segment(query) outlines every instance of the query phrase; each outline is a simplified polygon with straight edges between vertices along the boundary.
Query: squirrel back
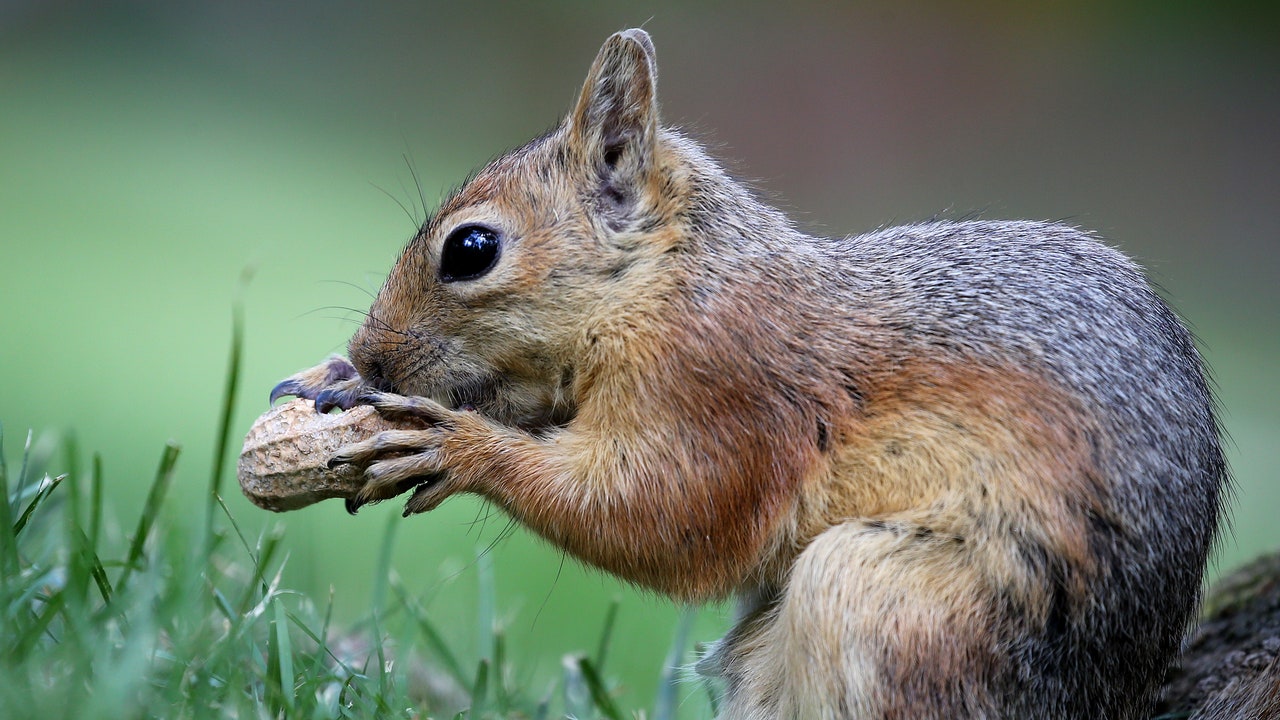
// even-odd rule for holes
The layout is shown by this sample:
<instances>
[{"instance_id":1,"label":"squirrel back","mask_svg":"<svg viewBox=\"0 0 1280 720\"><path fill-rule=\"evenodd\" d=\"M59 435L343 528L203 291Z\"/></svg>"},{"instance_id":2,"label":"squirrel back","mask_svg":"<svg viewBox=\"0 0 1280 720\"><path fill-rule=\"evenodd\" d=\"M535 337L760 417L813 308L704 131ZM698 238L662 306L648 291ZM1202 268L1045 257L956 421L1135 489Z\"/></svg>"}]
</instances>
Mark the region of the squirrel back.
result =
<instances>
[{"instance_id":1,"label":"squirrel back","mask_svg":"<svg viewBox=\"0 0 1280 720\"><path fill-rule=\"evenodd\" d=\"M405 514L430 510L454 492L480 493L559 547L621 578L688 602L738 595L741 620L698 667L725 680L725 717L1143 717L1191 619L1227 473L1204 368L1188 333L1127 257L1072 226L1024 221L927 222L844 238L811 238L725 173L695 142L658 122L654 50L646 33L630 29L603 46L573 111L558 128L489 164L444 202L405 249L349 347L353 367L302 375L288 387L331 404L367 403L413 427L341 452L334 461L366 464L365 503L413 490Z\"/></svg>"}]
</instances>

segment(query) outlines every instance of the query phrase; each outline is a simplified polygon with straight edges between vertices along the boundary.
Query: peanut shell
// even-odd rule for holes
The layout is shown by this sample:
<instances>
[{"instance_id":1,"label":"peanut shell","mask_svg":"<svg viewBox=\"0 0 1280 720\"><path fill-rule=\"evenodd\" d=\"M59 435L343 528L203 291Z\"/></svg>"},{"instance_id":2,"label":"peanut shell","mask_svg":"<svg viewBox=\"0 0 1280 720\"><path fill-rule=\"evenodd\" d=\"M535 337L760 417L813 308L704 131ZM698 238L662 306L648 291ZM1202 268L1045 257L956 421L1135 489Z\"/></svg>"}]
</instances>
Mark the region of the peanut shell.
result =
<instances>
[{"instance_id":1,"label":"peanut shell","mask_svg":"<svg viewBox=\"0 0 1280 720\"><path fill-rule=\"evenodd\" d=\"M256 420L246 436L238 464L238 477L242 491L257 506L277 512L293 510L327 499L354 497L364 483L361 473L350 466L343 465L331 470L325 464L340 447L366 439L381 431L395 428L369 407L361 406L336 414L316 413L312 400L297 399L271 409Z\"/></svg>"}]
</instances>

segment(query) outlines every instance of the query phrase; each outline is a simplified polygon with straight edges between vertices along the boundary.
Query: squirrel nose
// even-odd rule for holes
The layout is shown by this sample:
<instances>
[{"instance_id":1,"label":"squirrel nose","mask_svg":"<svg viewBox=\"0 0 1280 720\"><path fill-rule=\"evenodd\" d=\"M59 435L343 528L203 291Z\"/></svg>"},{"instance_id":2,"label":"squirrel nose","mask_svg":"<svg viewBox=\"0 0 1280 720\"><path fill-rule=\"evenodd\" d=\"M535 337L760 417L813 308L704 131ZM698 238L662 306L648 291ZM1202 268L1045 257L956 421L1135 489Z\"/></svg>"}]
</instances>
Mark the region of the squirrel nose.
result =
<instances>
[{"instance_id":1,"label":"squirrel nose","mask_svg":"<svg viewBox=\"0 0 1280 720\"><path fill-rule=\"evenodd\" d=\"M375 360L368 362L361 369L361 375L367 386L380 391L385 391L387 383L381 363Z\"/></svg>"},{"instance_id":2,"label":"squirrel nose","mask_svg":"<svg viewBox=\"0 0 1280 720\"><path fill-rule=\"evenodd\" d=\"M384 370L382 363L375 359L368 362L366 367L362 368L361 376L364 380L366 386L380 392L397 392L392 382L388 378Z\"/></svg>"}]
</instances>

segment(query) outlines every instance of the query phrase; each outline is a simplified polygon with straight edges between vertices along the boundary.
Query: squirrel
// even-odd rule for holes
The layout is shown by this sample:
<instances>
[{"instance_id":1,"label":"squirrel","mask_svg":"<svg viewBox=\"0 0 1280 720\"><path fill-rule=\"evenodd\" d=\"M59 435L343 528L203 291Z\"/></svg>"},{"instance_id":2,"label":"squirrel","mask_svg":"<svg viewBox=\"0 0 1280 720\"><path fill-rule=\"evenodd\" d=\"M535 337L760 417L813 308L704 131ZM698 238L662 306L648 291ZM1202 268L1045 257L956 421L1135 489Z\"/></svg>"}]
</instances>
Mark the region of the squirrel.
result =
<instances>
[{"instance_id":1,"label":"squirrel","mask_svg":"<svg viewBox=\"0 0 1280 720\"><path fill-rule=\"evenodd\" d=\"M568 116L550 132L490 162L443 202L406 246L342 357L290 377L271 393L312 398L321 412L367 404L400 427L339 450L329 463L361 468L367 482L348 510L409 492L404 515L429 511L457 493L480 494L545 539L591 566L686 603L736 597L737 624L696 663L699 673L720 678L723 718L1142 718L1152 708L1161 679L1192 620L1228 477L1208 375L1191 336L1129 258L1077 227L1034 221L931 221L838 238L810 236L724 171L692 138L659 122L654 47L647 32L631 28L605 41Z\"/></svg>"}]
</instances>

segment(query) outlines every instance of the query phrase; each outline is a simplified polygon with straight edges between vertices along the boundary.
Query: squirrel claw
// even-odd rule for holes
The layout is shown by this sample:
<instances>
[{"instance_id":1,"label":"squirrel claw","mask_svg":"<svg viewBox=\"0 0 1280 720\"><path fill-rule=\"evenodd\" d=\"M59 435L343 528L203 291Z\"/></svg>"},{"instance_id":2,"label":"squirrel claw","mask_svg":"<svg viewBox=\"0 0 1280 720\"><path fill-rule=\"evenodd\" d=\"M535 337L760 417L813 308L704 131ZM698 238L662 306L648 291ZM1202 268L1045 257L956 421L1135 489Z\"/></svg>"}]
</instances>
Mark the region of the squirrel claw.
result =
<instances>
[{"instance_id":1,"label":"squirrel claw","mask_svg":"<svg viewBox=\"0 0 1280 720\"><path fill-rule=\"evenodd\" d=\"M416 396L406 396L376 391L364 393L355 399L355 404L371 405L384 418L391 421L400 421L413 420L433 426L448 423L452 412L435 401L428 398Z\"/></svg>"},{"instance_id":2,"label":"squirrel claw","mask_svg":"<svg viewBox=\"0 0 1280 720\"><path fill-rule=\"evenodd\" d=\"M433 429L420 430L391 430L381 432L366 440L342 447L326 462L330 469L343 465L349 465L363 472L365 483L355 497L346 499L347 512L354 514L363 505L391 498L416 487L415 495L410 500L408 513L422 512L438 505L449 492L433 493L431 500L418 499L426 489L441 489L447 476L440 467L438 452L441 432Z\"/></svg>"},{"instance_id":3,"label":"squirrel claw","mask_svg":"<svg viewBox=\"0 0 1280 720\"><path fill-rule=\"evenodd\" d=\"M433 510L450 494L447 490L443 489L444 483L439 479L432 478L416 486L413 493L406 502L402 515L404 517Z\"/></svg>"},{"instance_id":4,"label":"squirrel claw","mask_svg":"<svg viewBox=\"0 0 1280 720\"><path fill-rule=\"evenodd\" d=\"M343 381L336 385L322 390L315 395L314 399L317 412L324 414L329 412L335 408L346 410L361 404L356 396L359 389L360 380L357 378L352 380Z\"/></svg>"},{"instance_id":5,"label":"squirrel claw","mask_svg":"<svg viewBox=\"0 0 1280 720\"><path fill-rule=\"evenodd\" d=\"M274 405L276 401L282 397L291 396L299 396L304 390L303 385L293 377L282 381L272 388L269 397L269 404Z\"/></svg>"},{"instance_id":6,"label":"squirrel claw","mask_svg":"<svg viewBox=\"0 0 1280 720\"><path fill-rule=\"evenodd\" d=\"M401 494L413 488L428 485L435 487L443 485L444 474L435 465L433 461L425 461L417 456L407 456L383 461L374 464L365 470L366 483L355 498L348 501L349 508L353 505L358 508L362 505L387 499Z\"/></svg>"},{"instance_id":7,"label":"squirrel claw","mask_svg":"<svg viewBox=\"0 0 1280 720\"><path fill-rule=\"evenodd\" d=\"M403 493L426 480L422 476L405 480L398 480L393 482L377 483L370 481L356 496L345 499L345 508L349 514L356 515L359 509L366 505L376 504L382 501Z\"/></svg>"},{"instance_id":8,"label":"squirrel claw","mask_svg":"<svg viewBox=\"0 0 1280 720\"><path fill-rule=\"evenodd\" d=\"M330 470L344 464L353 464L367 469L371 464L389 456L403 456L407 454L425 455L434 452L435 444L435 436L431 431L413 430L390 430L378 433L366 440L350 444L340 448L326 463Z\"/></svg>"},{"instance_id":9,"label":"squirrel claw","mask_svg":"<svg viewBox=\"0 0 1280 720\"><path fill-rule=\"evenodd\" d=\"M341 384L345 390L360 385L360 377L354 366L345 358L334 355L319 365L294 374L277 384L270 392L269 401L272 405L282 397L288 396L316 400L333 386Z\"/></svg>"}]
</instances>

